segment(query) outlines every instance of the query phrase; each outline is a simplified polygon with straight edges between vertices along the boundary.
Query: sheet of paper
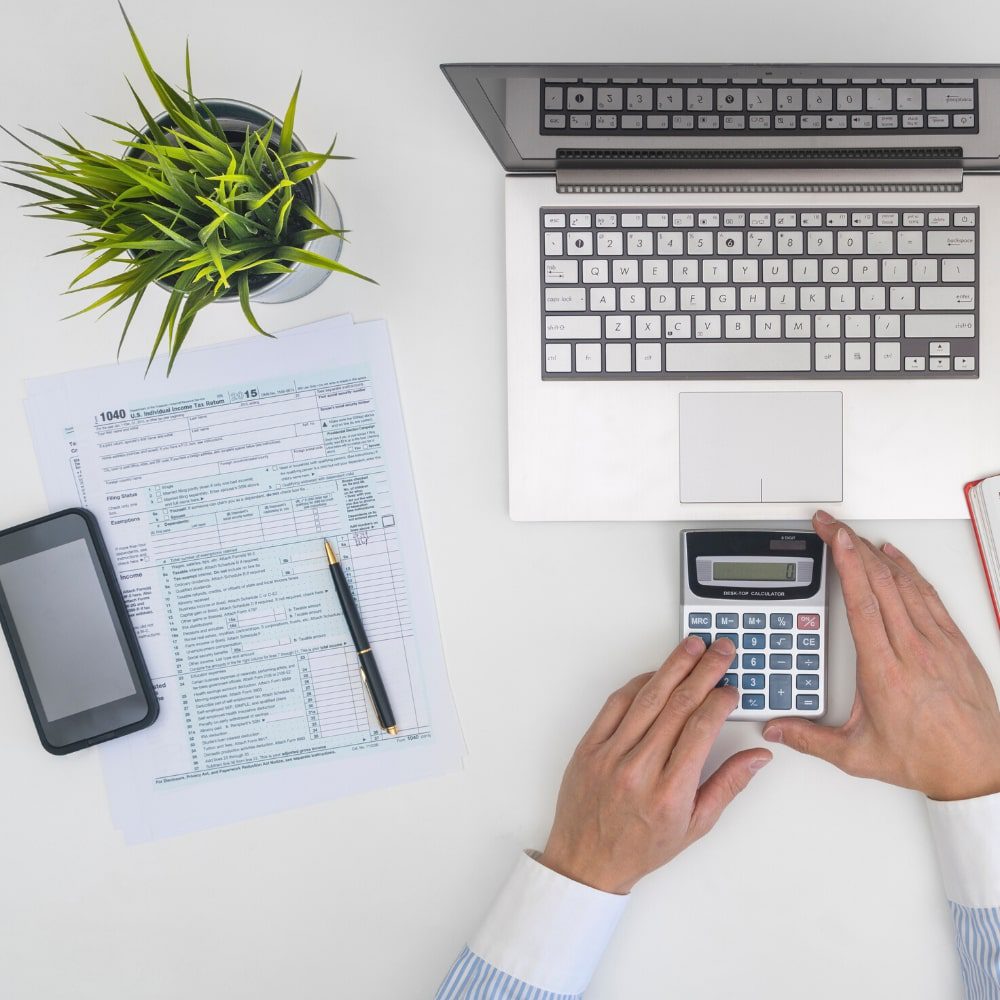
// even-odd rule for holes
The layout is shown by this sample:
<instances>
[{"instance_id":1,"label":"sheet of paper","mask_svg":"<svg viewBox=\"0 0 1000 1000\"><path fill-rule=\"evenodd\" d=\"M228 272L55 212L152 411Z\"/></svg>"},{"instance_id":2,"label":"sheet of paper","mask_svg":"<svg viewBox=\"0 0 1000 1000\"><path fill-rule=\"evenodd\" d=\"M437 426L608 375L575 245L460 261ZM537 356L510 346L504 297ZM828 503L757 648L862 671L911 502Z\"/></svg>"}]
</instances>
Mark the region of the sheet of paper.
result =
<instances>
[{"instance_id":1,"label":"sheet of paper","mask_svg":"<svg viewBox=\"0 0 1000 1000\"><path fill-rule=\"evenodd\" d=\"M190 353L168 381L131 364L34 380L26 404L52 508L81 504L95 512L102 527L162 707L155 726L102 747L112 813L129 842L156 838L433 774L458 767L464 749L446 677L386 328L380 322L356 327L343 318L282 335L276 343L257 338ZM362 685L356 656L325 564L324 537L338 550L359 604L400 728L395 739L379 731Z\"/></svg>"}]
</instances>

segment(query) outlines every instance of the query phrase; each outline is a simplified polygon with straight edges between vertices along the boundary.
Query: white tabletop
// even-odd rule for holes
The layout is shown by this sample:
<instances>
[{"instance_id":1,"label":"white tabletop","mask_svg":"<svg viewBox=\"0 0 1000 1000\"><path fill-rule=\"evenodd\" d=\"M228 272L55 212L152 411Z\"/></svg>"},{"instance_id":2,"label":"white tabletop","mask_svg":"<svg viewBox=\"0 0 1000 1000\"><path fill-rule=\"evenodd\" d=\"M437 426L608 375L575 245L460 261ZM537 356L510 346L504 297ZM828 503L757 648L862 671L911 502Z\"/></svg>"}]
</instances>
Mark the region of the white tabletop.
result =
<instances>
[{"instance_id":1,"label":"white tabletop","mask_svg":"<svg viewBox=\"0 0 1000 1000\"><path fill-rule=\"evenodd\" d=\"M297 132L314 147L339 132L339 150L358 158L324 172L354 233L346 261L380 280L378 288L335 278L301 303L259 309L272 329L347 311L390 323L450 674L469 749L465 770L447 777L128 849L110 823L97 751L52 758L40 749L5 648L0 654L0 854L0 994L13 997L316 996L371 999L429 997L523 847L543 845L561 770L580 733L612 686L653 665L677 637L677 524L513 524L506 516L502 182L500 169L438 70L440 61L993 60L1000 17L994 0L856 0L630 4L620 18L606 0L482 3L368 0L350 4L132 0L128 7L156 63L180 80L185 35L191 39L196 88L207 96L234 96L281 112L301 67L305 73ZM706 840L641 885L588 996L594 1000L622 998L905 996L913 1000L960 996L958 965L922 803L914 794L856 780L779 748L775 760ZM62 245L65 229L20 216L16 192L2 190L0 424L0 523L15 523L46 511L21 403L23 378L112 361L121 319L59 321L72 262L42 255ZM2 121L53 130L62 123L86 142L108 142L109 132L85 115L133 116L122 73L141 77L115 5L51 0L7 8L0 43ZM986 662L1000 665L1000 648L967 521L861 525L878 540L889 536L926 568ZM835 715L845 713L854 669L841 605L835 600L832 666ZM194 344L245 336L237 309L218 307L195 325ZM123 354L141 357L161 298L150 296ZM759 742L759 728L737 723L726 729L725 748Z\"/></svg>"}]
</instances>

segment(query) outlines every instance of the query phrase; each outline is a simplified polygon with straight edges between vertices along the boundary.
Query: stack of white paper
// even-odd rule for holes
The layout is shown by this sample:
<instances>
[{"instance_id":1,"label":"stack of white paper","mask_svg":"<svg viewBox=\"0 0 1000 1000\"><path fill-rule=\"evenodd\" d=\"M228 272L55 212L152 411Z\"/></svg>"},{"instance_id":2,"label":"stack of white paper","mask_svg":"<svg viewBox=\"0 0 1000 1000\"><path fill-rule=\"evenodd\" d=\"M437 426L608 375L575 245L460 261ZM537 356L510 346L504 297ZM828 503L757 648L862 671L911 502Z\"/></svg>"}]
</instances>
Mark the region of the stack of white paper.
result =
<instances>
[{"instance_id":1,"label":"stack of white paper","mask_svg":"<svg viewBox=\"0 0 1000 1000\"><path fill-rule=\"evenodd\" d=\"M268 339L257 338L186 353L170 378L145 373L141 362L32 380L26 405L44 482L53 509L81 504L94 512L101 524L161 705L160 719L150 728L102 747L112 814L129 842L167 836L439 773L459 767L464 746L448 686L386 326L340 317ZM363 690L356 658L326 565L323 538L337 548L356 596L400 729L395 739L380 732Z\"/></svg>"}]
</instances>

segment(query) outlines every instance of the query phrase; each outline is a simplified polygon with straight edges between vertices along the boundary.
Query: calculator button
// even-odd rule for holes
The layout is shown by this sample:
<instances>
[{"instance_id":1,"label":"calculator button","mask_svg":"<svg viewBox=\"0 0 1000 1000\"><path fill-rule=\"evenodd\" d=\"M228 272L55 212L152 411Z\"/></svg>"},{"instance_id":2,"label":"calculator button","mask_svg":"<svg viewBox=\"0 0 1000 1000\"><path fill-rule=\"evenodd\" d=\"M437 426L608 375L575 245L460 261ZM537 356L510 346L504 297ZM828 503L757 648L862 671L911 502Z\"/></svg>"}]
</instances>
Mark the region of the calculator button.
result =
<instances>
[{"instance_id":1,"label":"calculator button","mask_svg":"<svg viewBox=\"0 0 1000 1000\"><path fill-rule=\"evenodd\" d=\"M716 687L722 688L723 687L738 687L738 674L734 673L726 673L723 677L717 684Z\"/></svg>"},{"instance_id":2,"label":"calculator button","mask_svg":"<svg viewBox=\"0 0 1000 1000\"><path fill-rule=\"evenodd\" d=\"M711 613L689 613L689 628L712 628L712 617Z\"/></svg>"},{"instance_id":3,"label":"calculator button","mask_svg":"<svg viewBox=\"0 0 1000 1000\"><path fill-rule=\"evenodd\" d=\"M819 710L819 695L803 695L801 694L796 696L796 710Z\"/></svg>"},{"instance_id":4,"label":"calculator button","mask_svg":"<svg viewBox=\"0 0 1000 1000\"><path fill-rule=\"evenodd\" d=\"M791 674L770 674L770 680L769 691L770 709L782 711L790 709L792 702L792 691Z\"/></svg>"},{"instance_id":5,"label":"calculator button","mask_svg":"<svg viewBox=\"0 0 1000 1000\"><path fill-rule=\"evenodd\" d=\"M820 658L817 654L798 654L796 657L796 667L800 670L819 670Z\"/></svg>"},{"instance_id":6,"label":"calculator button","mask_svg":"<svg viewBox=\"0 0 1000 1000\"><path fill-rule=\"evenodd\" d=\"M766 644L765 641L765 635L762 633L748 633L743 634L743 648L751 650L764 649Z\"/></svg>"},{"instance_id":7,"label":"calculator button","mask_svg":"<svg viewBox=\"0 0 1000 1000\"><path fill-rule=\"evenodd\" d=\"M742 665L744 670L763 670L765 667L766 657L764 653L744 653L742 659Z\"/></svg>"},{"instance_id":8,"label":"calculator button","mask_svg":"<svg viewBox=\"0 0 1000 1000\"><path fill-rule=\"evenodd\" d=\"M770 666L772 670L792 670L792 655L787 653L775 653L770 656Z\"/></svg>"},{"instance_id":9,"label":"calculator button","mask_svg":"<svg viewBox=\"0 0 1000 1000\"><path fill-rule=\"evenodd\" d=\"M761 673L745 673L743 676L743 686L744 690L763 690L765 686L765 675Z\"/></svg>"},{"instance_id":10,"label":"calculator button","mask_svg":"<svg viewBox=\"0 0 1000 1000\"><path fill-rule=\"evenodd\" d=\"M689 635L701 639L704 643L706 647L710 646L712 641L712 635L707 633L693 632Z\"/></svg>"},{"instance_id":11,"label":"calculator button","mask_svg":"<svg viewBox=\"0 0 1000 1000\"><path fill-rule=\"evenodd\" d=\"M796 688L799 690L819 690L819 674L799 674L796 678Z\"/></svg>"},{"instance_id":12,"label":"calculator button","mask_svg":"<svg viewBox=\"0 0 1000 1000\"><path fill-rule=\"evenodd\" d=\"M820 628L820 614L799 614L797 617L797 629L814 631Z\"/></svg>"},{"instance_id":13,"label":"calculator button","mask_svg":"<svg viewBox=\"0 0 1000 1000\"><path fill-rule=\"evenodd\" d=\"M769 645L772 650L785 650L792 649L792 635L785 633L771 633L769 641Z\"/></svg>"},{"instance_id":14,"label":"calculator button","mask_svg":"<svg viewBox=\"0 0 1000 1000\"><path fill-rule=\"evenodd\" d=\"M800 634L797 638L797 648L801 650L818 650L820 647L820 637L815 634Z\"/></svg>"},{"instance_id":15,"label":"calculator button","mask_svg":"<svg viewBox=\"0 0 1000 1000\"><path fill-rule=\"evenodd\" d=\"M739 628L739 615L736 613L716 613L716 628Z\"/></svg>"},{"instance_id":16,"label":"calculator button","mask_svg":"<svg viewBox=\"0 0 1000 1000\"><path fill-rule=\"evenodd\" d=\"M755 629L766 627L766 615L759 613L745 613L743 616L743 627Z\"/></svg>"},{"instance_id":17,"label":"calculator button","mask_svg":"<svg viewBox=\"0 0 1000 1000\"><path fill-rule=\"evenodd\" d=\"M770 625L771 629L787 630L793 628L793 615L786 613L775 613L770 615Z\"/></svg>"},{"instance_id":18,"label":"calculator button","mask_svg":"<svg viewBox=\"0 0 1000 1000\"><path fill-rule=\"evenodd\" d=\"M763 710L765 706L765 697L763 693L755 694L745 693L742 697L742 708L745 710Z\"/></svg>"}]
</instances>

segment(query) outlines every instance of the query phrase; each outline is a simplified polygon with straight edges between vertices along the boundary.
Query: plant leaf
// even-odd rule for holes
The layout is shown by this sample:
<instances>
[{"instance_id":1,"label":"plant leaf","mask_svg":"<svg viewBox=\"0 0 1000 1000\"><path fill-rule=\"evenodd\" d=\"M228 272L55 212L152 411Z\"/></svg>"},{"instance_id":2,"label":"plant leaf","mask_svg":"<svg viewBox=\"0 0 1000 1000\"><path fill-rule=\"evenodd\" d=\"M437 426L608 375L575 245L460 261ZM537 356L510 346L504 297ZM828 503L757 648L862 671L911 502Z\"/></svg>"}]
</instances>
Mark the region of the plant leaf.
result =
<instances>
[{"instance_id":1,"label":"plant leaf","mask_svg":"<svg viewBox=\"0 0 1000 1000\"><path fill-rule=\"evenodd\" d=\"M302 79L301 73L295 87L282 123L279 141L279 154L287 154L291 152L293 139L294 122L298 97Z\"/></svg>"}]
</instances>

